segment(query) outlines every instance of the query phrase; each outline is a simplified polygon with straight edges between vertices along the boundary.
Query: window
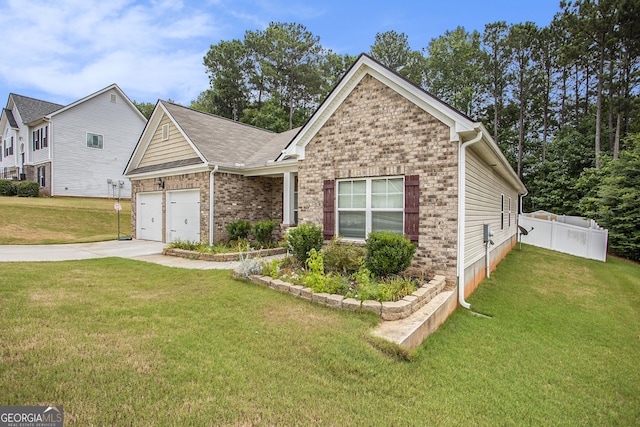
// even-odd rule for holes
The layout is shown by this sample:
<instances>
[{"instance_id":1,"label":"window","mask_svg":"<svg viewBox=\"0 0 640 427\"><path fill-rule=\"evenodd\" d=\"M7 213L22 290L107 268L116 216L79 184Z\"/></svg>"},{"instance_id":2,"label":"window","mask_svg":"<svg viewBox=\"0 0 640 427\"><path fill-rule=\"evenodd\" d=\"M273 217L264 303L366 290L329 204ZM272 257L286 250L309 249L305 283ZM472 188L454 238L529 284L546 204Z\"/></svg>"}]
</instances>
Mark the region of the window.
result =
<instances>
[{"instance_id":1,"label":"window","mask_svg":"<svg viewBox=\"0 0 640 427\"><path fill-rule=\"evenodd\" d=\"M38 181L40 187L45 187L46 182L45 177L45 173L46 169L45 166L42 166L37 168L37 183Z\"/></svg>"},{"instance_id":2,"label":"window","mask_svg":"<svg viewBox=\"0 0 640 427\"><path fill-rule=\"evenodd\" d=\"M14 148L14 138L12 135L9 140L9 145L5 139L5 157L11 155L13 155Z\"/></svg>"},{"instance_id":3,"label":"window","mask_svg":"<svg viewBox=\"0 0 640 427\"><path fill-rule=\"evenodd\" d=\"M162 140L164 141L168 140L169 136L169 124L165 124L163 125L162 126Z\"/></svg>"},{"instance_id":4,"label":"window","mask_svg":"<svg viewBox=\"0 0 640 427\"><path fill-rule=\"evenodd\" d=\"M346 180L338 181L337 195L338 227L338 234L346 238L357 239L365 239L368 233L372 231L390 231L402 234L403 230L404 208L404 183L403 178L368 178L370 179Z\"/></svg>"},{"instance_id":5,"label":"window","mask_svg":"<svg viewBox=\"0 0 640 427\"><path fill-rule=\"evenodd\" d=\"M510 196L508 199L508 227L511 227L511 217L512 211L511 204L512 200Z\"/></svg>"},{"instance_id":6,"label":"window","mask_svg":"<svg viewBox=\"0 0 640 427\"><path fill-rule=\"evenodd\" d=\"M92 148L102 149L103 147L103 135L90 133L87 133L87 139L86 137L87 147Z\"/></svg>"},{"instance_id":7,"label":"window","mask_svg":"<svg viewBox=\"0 0 640 427\"><path fill-rule=\"evenodd\" d=\"M49 147L48 146L48 126L43 127L45 128L40 129L42 133L41 148Z\"/></svg>"},{"instance_id":8,"label":"window","mask_svg":"<svg viewBox=\"0 0 640 427\"><path fill-rule=\"evenodd\" d=\"M502 231L504 228L504 212L505 214L504 207L504 194L501 194L501 219L501 225L500 227Z\"/></svg>"}]
</instances>

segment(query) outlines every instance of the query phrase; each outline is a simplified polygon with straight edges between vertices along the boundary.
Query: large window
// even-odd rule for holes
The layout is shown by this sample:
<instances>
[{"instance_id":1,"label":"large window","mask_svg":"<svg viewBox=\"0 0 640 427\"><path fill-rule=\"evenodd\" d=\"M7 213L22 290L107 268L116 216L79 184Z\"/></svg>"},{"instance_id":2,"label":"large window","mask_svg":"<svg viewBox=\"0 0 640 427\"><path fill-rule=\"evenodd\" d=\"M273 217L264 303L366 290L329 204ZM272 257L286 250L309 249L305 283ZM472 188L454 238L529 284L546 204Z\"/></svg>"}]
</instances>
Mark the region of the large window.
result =
<instances>
[{"instance_id":1,"label":"large window","mask_svg":"<svg viewBox=\"0 0 640 427\"><path fill-rule=\"evenodd\" d=\"M338 234L346 238L357 239L365 239L368 233L372 231L390 231L403 234L403 225L404 183L403 178L367 178L369 179L347 180L338 181L337 197L338 213Z\"/></svg>"},{"instance_id":2,"label":"large window","mask_svg":"<svg viewBox=\"0 0 640 427\"><path fill-rule=\"evenodd\" d=\"M87 137L86 139L87 143L87 147L92 148L102 149L103 147L103 135L90 133L87 133Z\"/></svg>"}]
</instances>

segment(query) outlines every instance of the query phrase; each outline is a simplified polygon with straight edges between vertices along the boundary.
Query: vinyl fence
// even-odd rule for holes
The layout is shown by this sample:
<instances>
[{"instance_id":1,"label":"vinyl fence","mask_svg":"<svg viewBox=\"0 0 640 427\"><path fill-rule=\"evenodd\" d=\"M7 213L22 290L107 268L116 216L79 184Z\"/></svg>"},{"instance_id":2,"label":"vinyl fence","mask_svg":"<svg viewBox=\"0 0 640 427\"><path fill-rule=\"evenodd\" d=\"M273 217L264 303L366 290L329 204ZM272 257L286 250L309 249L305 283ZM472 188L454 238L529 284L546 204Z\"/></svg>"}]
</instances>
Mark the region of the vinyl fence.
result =
<instances>
[{"instance_id":1,"label":"vinyl fence","mask_svg":"<svg viewBox=\"0 0 640 427\"><path fill-rule=\"evenodd\" d=\"M606 258L608 238L608 230L598 227L596 223L591 220L583 220L581 226L556 221L529 217L521 214L519 218L519 225L529 232L520 236L521 242L585 258L606 262ZM577 217L572 217L571 223L578 223L581 221L573 220Z\"/></svg>"}]
</instances>

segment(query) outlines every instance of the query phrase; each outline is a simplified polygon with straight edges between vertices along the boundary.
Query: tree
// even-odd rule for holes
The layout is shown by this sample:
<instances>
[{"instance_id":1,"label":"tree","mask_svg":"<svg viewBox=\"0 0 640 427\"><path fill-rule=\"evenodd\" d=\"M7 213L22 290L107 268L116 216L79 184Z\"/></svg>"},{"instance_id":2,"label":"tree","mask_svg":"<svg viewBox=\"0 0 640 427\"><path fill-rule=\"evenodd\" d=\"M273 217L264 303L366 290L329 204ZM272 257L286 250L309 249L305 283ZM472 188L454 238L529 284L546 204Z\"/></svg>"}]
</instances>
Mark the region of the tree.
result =
<instances>
[{"instance_id":1,"label":"tree","mask_svg":"<svg viewBox=\"0 0 640 427\"><path fill-rule=\"evenodd\" d=\"M241 116L248 102L248 93L247 82L249 77L248 73L251 66L251 60L247 50L242 42L236 39L229 41L221 41L216 45L212 45L204 58L204 64L207 69L211 85L209 92L202 94L200 101L195 105L204 106L208 112L214 113L237 121Z\"/></svg>"},{"instance_id":2,"label":"tree","mask_svg":"<svg viewBox=\"0 0 640 427\"><path fill-rule=\"evenodd\" d=\"M506 22L502 21L486 25L484 31L482 40L486 57L485 68L488 79L488 84L489 90L493 99L493 118L492 122L493 132L493 138L496 143L499 143L500 119L504 104L504 100L506 89L509 83L509 78L508 69L512 55L511 48L507 42L508 28Z\"/></svg>"},{"instance_id":3,"label":"tree","mask_svg":"<svg viewBox=\"0 0 640 427\"><path fill-rule=\"evenodd\" d=\"M407 36L403 33L399 34L394 30L381 33L377 33L375 37L375 41L370 50L370 56L387 67L395 71L415 84L422 87L424 80L424 69L425 61L421 52L412 50L409 45Z\"/></svg>"},{"instance_id":4,"label":"tree","mask_svg":"<svg viewBox=\"0 0 640 427\"><path fill-rule=\"evenodd\" d=\"M513 81L512 90L512 97L518 108L519 113L518 124L517 175L522 178L522 167L525 141L525 137L528 132L530 119L535 116L534 109L534 98L539 89L539 78L535 64L538 53L536 43L539 36L539 30L533 22L512 25L509 32L508 41L514 54L511 69L511 73Z\"/></svg>"},{"instance_id":5,"label":"tree","mask_svg":"<svg viewBox=\"0 0 640 427\"><path fill-rule=\"evenodd\" d=\"M458 27L453 31L446 31L444 36L431 40L427 49L428 55L426 59L426 81L427 89L433 94L469 116L477 116L484 102L486 93L486 80L483 70L486 55L480 48L480 33L476 31L469 33L462 27Z\"/></svg>"},{"instance_id":6,"label":"tree","mask_svg":"<svg viewBox=\"0 0 640 427\"><path fill-rule=\"evenodd\" d=\"M601 178L596 188L597 196L590 201L594 210L594 215L599 224L609 230L609 247L614 253L633 260L640 261L640 200L639 196L640 182L640 134L633 134L628 137L626 142L629 149L621 150L619 160L610 160L603 162L600 174L594 176Z\"/></svg>"},{"instance_id":7,"label":"tree","mask_svg":"<svg viewBox=\"0 0 640 427\"><path fill-rule=\"evenodd\" d=\"M327 96L357 59L357 57L348 54L340 55L329 50L321 61L320 64L320 68L322 79L320 90L321 96Z\"/></svg>"},{"instance_id":8,"label":"tree","mask_svg":"<svg viewBox=\"0 0 640 427\"><path fill-rule=\"evenodd\" d=\"M263 80L254 78L253 81L259 81L266 88L270 95L287 108L289 117L289 128L294 128L294 114L297 109L305 109L318 104L320 96L320 89L322 81L319 66L323 50L318 37L313 35L302 24L272 23L264 31L248 32L244 39L249 41Z\"/></svg>"},{"instance_id":9,"label":"tree","mask_svg":"<svg viewBox=\"0 0 640 427\"><path fill-rule=\"evenodd\" d=\"M150 118L153 111L155 107L155 104L146 102L137 102L134 100L132 102L139 111L144 115L147 120Z\"/></svg>"}]
</instances>

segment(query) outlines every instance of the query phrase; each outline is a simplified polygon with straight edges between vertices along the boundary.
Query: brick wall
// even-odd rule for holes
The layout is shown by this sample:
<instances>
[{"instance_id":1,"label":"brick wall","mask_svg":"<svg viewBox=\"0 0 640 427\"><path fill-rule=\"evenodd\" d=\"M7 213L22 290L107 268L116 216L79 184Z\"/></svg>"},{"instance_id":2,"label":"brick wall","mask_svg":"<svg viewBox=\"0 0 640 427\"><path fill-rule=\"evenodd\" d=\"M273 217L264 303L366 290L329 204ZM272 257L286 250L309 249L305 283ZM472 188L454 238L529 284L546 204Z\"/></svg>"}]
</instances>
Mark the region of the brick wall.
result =
<instances>
[{"instance_id":1,"label":"brick wall","mask_svg":"<svg viewBox=\"0 0 640 427\"><path fill-rule=\"evenodd\" d=\"M216 173L215 177L214 208L214 241L224 241L228 238L225 227L227 223L239 220L246 220L251 222L262 221L271 219L278 224L282 223L283 183L283 178L259 177L247 177L239 175L226 173Z\"/></svg>"},{"instance_id":2,"label":"brick wall","mask_svg":"<svg viewBox=\"0 0 640 427\"><path fill-rule=\"evenodd\" d=\"M457 250L457 143L450 141L450 131L448 127L423 110L371 76L366 75L309 143L305 150L305 158L298 163L299 195L299 223L315 223L322 226L323 180L344 178L401 175L420 175L420 204L419 245L414 262L414 266L436 274L444 275L449 283L455 283Z\"/></svg>"}]
</instances>

